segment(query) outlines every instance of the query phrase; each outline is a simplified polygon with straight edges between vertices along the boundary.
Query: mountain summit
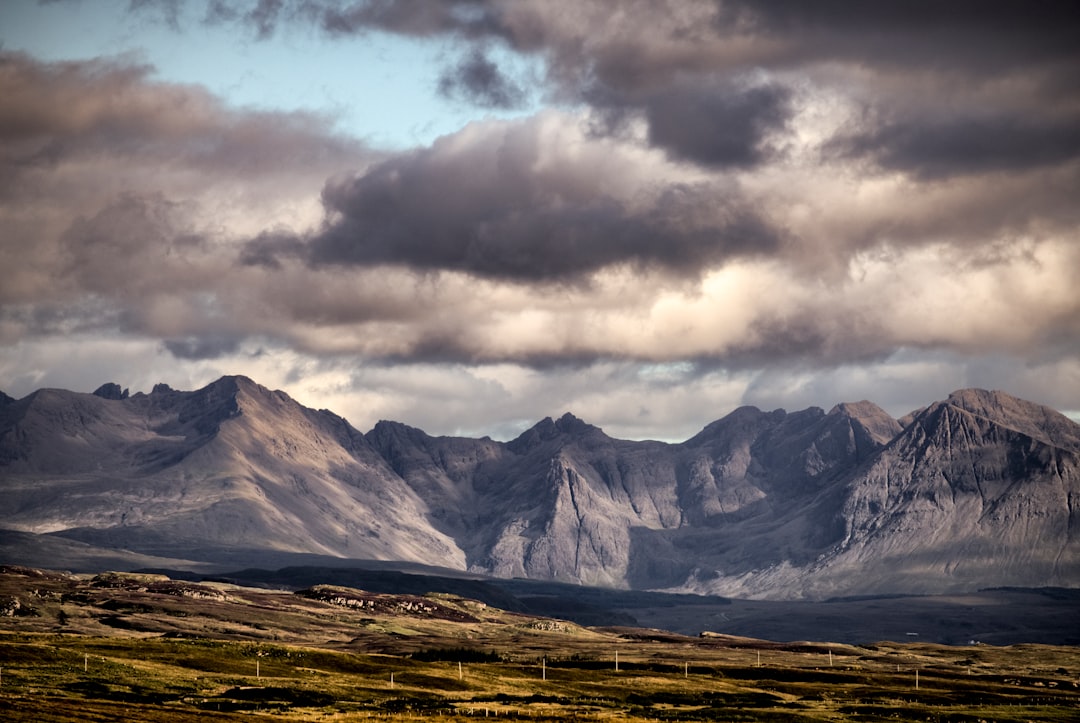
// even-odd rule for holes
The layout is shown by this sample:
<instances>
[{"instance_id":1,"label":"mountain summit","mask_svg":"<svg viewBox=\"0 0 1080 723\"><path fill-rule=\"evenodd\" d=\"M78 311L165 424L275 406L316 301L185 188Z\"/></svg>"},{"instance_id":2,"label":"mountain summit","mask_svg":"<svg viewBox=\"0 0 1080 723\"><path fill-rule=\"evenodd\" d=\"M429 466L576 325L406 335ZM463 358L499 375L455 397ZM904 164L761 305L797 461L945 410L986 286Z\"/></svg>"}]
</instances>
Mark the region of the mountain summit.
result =
<instances>
[{"instance_id":1,"label":"mountain summit","mask_svg":"<svg viewBox=\"0 0 1080 723\"><path fill-rule=\"evenodd\" d=\"M195 392L180 392L158 384L151 393L116 399L116 395L87 395L43 389L0 409L0 466L6 507L0 525L18 530L61 533L66 537L107 547L123 547L153 554L171 554L180 549L214 548L221 557L231 549L260 549L388 559L427 559L434 565L461 566L464 561L455 543L423 524L427 507L356 430L331 412L308 410L281 392L272 392L244 377L225 377Z\"/></svg>"},{"instance_id":2,"label":"mountain summit","mask_svg":"<svg viewBox=\"0 0 1080 723\"><path fill-rule=\"evenodd\" d=\"M244 377L225 377L197 391L177 391L163 384L143 395L109 382L90 395L44 388L22 399L0 398L0 527L151 555L221 562L282 553L309 553L356 559L409 561L481 573L643 589L661 588L749 597L823 598L837 595L959 591L991 586L1080 586L1080 426L1055 411L999 392L967 389L897 421L868 400L795 412L738 408L682 444L618 440L570 414L542 420L511 442L431 436L413 427L385 420L364 435L330 411L313 411Z\"/></svg>"}]
</instances>

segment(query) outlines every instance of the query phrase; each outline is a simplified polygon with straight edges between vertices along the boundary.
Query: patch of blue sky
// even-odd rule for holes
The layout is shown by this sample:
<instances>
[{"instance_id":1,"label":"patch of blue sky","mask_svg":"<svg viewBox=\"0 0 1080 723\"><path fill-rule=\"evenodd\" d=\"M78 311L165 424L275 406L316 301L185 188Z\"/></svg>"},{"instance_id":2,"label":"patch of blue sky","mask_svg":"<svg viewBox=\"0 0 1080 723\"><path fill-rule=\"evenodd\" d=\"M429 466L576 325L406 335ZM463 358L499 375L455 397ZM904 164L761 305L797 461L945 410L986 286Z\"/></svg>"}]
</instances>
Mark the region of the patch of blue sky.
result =
<instances>
[{"instance_id":1,"label":"patch of blue sky","mask_svg":"<svg viewBox=\"0 0 1080 723\"><path fill-rule=\"evenodd\" d=\"M663 362L643 364L637 370L637 376L649 384L682 384L697 374L697 367L691 361L676 361L674 362Z\"/></svg>"},{"instance_id":2,"label":"patch of blue sky","mask_svg":"<svg viewBox=\"0 0 1080 723\"><path fill-rule=\"evenodd\" d=\"M130 12L127 0L37 3L30 0L6 0L0 4L0 43L5 51L21 51L46 62L122 56L154 66L156 80L201 85L233 107L283 111L307 111L326 115L334 120L338 131L361 139L378 149L399 150L425 144L481 118L517 118L535 112L539 97L530 97L524 108L509 110L479 109L460 99L445 98L437 90L442 69L455 65L466 50L449 41L415 40L376 32L332 39L311 26L282 26L268 39L257 39L252 31L229 25L206 25L202 3L181 4L175 27L166 18ZM490 48L487 53L514 78L536 77L539 73L539 60L519 57L501 48Z\"/></svg>"}]
</instances>

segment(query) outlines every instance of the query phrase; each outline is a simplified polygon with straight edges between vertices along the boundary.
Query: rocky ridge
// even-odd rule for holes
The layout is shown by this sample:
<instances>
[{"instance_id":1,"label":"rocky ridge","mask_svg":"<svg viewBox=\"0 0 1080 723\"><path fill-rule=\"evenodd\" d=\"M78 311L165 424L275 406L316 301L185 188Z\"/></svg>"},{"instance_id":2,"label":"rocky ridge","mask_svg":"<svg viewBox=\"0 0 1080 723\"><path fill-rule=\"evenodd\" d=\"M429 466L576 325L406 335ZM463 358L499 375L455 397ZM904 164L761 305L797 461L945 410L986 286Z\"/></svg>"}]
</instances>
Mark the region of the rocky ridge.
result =
<instances>
[{"instance_id":1,"label":"rocky ridge","mask_svg":"<svg viewBox=\"0 0 1080 723\"><path fill-rule=\"evenodd\" d=\"M243 377L225 377L199 390L184 393L159 384L150 394L131 394L116 384L105 384L93 395L46 389L0 405L0 484L5 500L0 527L73 539L103 547L198 560L227 559L240 551L309 553L355 559L404 560L503 577L522 577L641 589L673 589L744 597L817 598L845 595L963 591L998 585L1080 586L1077 497L1080 492L1080 426L1053 410L998 392L962 390L899 421L866 401L795 411L738 408L681 444L617 440L570 414L541 421L511 442L432 436L402 423L383 421L364 435L329 411L308 409Z\"/></svg>"}]
</instances>

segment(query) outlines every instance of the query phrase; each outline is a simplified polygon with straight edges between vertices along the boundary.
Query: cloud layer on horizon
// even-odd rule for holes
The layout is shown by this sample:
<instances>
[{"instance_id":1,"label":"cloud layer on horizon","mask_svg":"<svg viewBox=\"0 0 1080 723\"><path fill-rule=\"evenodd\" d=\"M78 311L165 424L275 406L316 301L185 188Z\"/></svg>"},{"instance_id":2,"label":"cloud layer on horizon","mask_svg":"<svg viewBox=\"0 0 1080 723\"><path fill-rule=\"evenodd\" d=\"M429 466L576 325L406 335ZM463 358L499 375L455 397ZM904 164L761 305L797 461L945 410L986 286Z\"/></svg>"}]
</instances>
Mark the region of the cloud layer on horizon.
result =
<instances>
[{"instance_id":1,"label":"cloud layer on horizon","mask_svg":"<svg viewBox=\"0 0 1080 723\"><path fill-rule=\"evenodd\" d=\"M208 3L203 22L233 25L257 40L302 24L338 43L379 31L451 43L459 52L433 81L444 94L481 107L512 107L532 92L555 105L519 120L477 121L422 148L388 153L342 135L326 115L237 109L200 88L157 82L151 68L121 57L51 64L20 54L0 54L0 263L8 270L0 294L0 372L18 387L49 380L48 354L73 338L133 344L135 358L182 371L194 384L241 367L266 370L262 383L307 385L309 397L353 417L376 413L448 431L512 424L558 400L601 424L644 435L715 418L704 406L789 398L820 404L825 393L882 389L898 400L934 368L953 387L989 383L1065 409L1080 409L1080 114L1080 31L1066 2L1021 9L1014 3L846 3L558 2L286 2ZM515 77L496 60L509 52L540 60L543 78ZM445 402L464 423L422 408L443 384L477 403ZM140 2L133 12L150 13L185 32L171 3ZM352 394L351 410L331 401Z\"/></svg>"}]
</instances>

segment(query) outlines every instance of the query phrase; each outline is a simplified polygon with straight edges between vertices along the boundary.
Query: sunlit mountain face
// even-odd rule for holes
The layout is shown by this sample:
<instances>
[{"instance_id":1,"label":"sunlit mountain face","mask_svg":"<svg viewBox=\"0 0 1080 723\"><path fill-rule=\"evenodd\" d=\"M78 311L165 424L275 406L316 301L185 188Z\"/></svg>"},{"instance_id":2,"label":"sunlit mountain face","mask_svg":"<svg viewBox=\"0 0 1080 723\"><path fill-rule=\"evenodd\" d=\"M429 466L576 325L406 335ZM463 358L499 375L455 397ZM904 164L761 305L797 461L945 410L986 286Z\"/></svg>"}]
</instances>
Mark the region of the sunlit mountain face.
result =
<instances>
[{"instance_id":1,"label":"sunlit mountain face","mask_svg":"<svg viewBox=\"0 0 1080 723\"><path fill-rule=\"evenodd\" d=\"M401 423L384 420L363 434L330 410L316 410L237 375L189 392L159 384L147 395L106 383L94 395L47 388L0 404L0 528L34 534L3 553L15 558L49 548L58 565L78 558L82 566L121 554L239 568L302 553L340 559L398 561L505 577L521 577L619 588L680 590L742 597L822 599L839 595L971 591L994 586L1077 586L1080 582L1075 499L1080 489L1080 426L1052 409L1001 393L966 388L898 420L868 401L790 412L741 406L681 443L619 440L571 414L544 419L513 440L435 436Z\"/></svg>"}]
</instances>

